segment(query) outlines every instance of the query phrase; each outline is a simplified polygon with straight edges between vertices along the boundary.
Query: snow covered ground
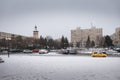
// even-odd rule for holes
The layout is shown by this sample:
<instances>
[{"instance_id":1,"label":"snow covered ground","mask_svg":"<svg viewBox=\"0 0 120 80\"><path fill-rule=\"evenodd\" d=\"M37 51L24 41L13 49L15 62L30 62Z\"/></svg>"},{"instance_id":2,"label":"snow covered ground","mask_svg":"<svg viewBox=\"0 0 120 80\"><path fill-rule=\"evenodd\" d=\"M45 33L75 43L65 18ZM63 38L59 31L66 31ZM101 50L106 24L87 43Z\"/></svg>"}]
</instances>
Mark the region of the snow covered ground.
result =
<instances>
[{"instance_id":1,"label":"snow covered ground","mask_svg":"<svg viewBox=\"0 0 120 80\"><path fill-rule=\"evenodd\" d=\"M114 57L98 58L94 58L90 56L84 56L66 55L58 54L54 52L47 54L22 54L18 55L14 54L10 55L9 59L7 56L8 55L0 55L5 62L4 63L0 63L0 80L120 80L120 57Z\"/></svg>"}]
</instances>

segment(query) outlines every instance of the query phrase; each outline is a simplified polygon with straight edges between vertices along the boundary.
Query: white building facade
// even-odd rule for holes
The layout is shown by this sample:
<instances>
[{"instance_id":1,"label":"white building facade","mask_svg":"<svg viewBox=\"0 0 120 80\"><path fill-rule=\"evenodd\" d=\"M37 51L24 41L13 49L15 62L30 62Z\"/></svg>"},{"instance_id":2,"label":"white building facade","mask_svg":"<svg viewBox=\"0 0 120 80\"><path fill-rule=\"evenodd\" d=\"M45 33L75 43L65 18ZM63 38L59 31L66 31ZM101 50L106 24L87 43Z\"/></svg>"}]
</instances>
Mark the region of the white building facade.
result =
<instances>
[{"instance_id":1,"label":"white building facade","mask_svg":"<svg viewBox=\"0 0 120 80\"><path fill-rule=\"evenodd\" d=\"M103 32L102 28L91 27L90 29L82 29L79 27L74 30L71 30L71 43L73 43L74 44L79 42L81 47L83 47L87 44L86 43L87 40L89 35L91 41L94 41L96 45L100 43L97 41L103 37Z\"/></svg>"},{"instance_id":2,"label":"white building facade","mask_svg":"<svg viewBox=\"0 0 120 80\"><path fill-rule=\"evenodd\" d=\"M113 44L120 44L120 27L118 27L117 29L116 27L115 33L111 35L112 41L113 39Z\"/></svg>"}]
</instances>

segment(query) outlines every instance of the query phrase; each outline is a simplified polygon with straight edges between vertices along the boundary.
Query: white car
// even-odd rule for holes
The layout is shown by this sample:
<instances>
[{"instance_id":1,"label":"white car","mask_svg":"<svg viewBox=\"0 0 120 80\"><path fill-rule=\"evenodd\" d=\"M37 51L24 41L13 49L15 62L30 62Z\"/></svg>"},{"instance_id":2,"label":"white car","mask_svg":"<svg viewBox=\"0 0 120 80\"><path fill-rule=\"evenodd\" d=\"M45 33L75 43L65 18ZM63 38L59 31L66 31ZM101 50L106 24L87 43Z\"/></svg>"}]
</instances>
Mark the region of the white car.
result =
<instances>
[{"instance_id":1,"label":"white car","mask_svg":"<svg viewBox=\"0 0 120 80\"><path fill-rule=\"evenodd\" d=\"M39 55L40 54L48 53L48 50L44 49L40 49L39 51Z\"/></svg>"},{"instance_id":2,"label":"white car","mask_svg":"<svg viewBox=\"0 0 120 80\"><path fill-rule=\"evenodd\" d=\"M6 50L4 50L1 52L7 54L9 52Z\"/></svg>"},{"instance_id":3,"label":"white car","mask_svg":"<svg viewBox=\"0 0 120 80\"><path fill-rule=\"evenodd\" d=\"M32 50L26 49L22 51L24 52L22 53L32 53Z\"/></svg>"}]
</instances>

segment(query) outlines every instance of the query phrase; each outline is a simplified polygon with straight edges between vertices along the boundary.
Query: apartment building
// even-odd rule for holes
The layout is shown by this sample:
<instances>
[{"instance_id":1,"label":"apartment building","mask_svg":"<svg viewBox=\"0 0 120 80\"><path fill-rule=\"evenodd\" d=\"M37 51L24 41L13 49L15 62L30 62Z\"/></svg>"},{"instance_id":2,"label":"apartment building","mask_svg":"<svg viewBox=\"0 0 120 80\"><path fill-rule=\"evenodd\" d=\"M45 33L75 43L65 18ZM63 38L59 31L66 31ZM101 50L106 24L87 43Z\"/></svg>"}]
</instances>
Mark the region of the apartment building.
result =
<instances>
[{"instance_id":1,"label":"apartment building","mask_svg":"<svg viewBox=\"0 0 120 80\"><path fill-rule=\"evenodd\" d=\"M90 29L82 29L79 27L74 30L71 30L71 43L75 44L75 43L79 42L82 47L83 45L83 48L86 44L86 40L87 41L89 35L91 41L94 41L96 45L100 43L97 41L103 37L103 32L102 28L91 27Z\"/></svg>"},{"instance_id":2,"label":"apartment building","mask_svg":"<svg viewBox=\"0 0 120 80\"><path fill-rule=\"evenodd\" d=\"M111 36L112 41L113 39L113 44L120 44L120 27L118 27L117 29L116 27L115 34L114 32Z\"/></svg>"}]
</instances>

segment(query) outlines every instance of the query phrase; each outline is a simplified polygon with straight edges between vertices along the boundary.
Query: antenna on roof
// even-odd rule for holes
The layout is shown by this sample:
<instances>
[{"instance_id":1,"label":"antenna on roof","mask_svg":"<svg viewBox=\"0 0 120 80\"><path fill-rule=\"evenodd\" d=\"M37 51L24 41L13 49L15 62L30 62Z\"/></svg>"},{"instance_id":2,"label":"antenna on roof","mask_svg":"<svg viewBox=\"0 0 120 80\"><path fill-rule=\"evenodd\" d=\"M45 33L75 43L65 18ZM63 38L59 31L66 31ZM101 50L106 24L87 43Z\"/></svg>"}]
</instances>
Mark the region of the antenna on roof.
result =
<instances>
[{"instance_id":1,"label":"antenna on roof","mask_svg":"<svg viewBox=\"0 0 120 80\"><path fill-rule=\"evenodd\" d=\"M93 23L91 21L91 27L93 27Z\"/></svg>"},{"instance_id":2,"label":"antenna on roof","mask_svg":"<svg viewBox=\"0 0 120 80\"><path fill-rule=\"evenodd\" d=\"M91 28L95 28L95 27L91 21Z\"/></svg>"}]
</instances>

